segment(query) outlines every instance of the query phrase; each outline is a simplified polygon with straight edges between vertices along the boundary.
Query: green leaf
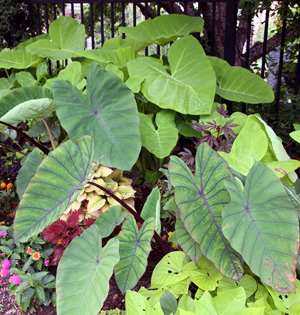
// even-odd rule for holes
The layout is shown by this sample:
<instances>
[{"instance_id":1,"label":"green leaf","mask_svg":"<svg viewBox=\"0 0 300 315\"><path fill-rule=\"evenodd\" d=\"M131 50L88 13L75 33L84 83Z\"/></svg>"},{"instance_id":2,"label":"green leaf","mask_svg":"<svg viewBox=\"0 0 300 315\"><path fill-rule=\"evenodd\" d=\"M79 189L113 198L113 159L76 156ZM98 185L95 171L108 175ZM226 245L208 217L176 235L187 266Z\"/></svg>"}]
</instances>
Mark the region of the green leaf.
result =
<instances>
[{"instance_id":1,"label":"green leaf","mask_svg":"<svg viewBox=\"0 0 300 315\"><path fill-rule=\"evenodd\" d=\"M160 236L161 230L161 223L160 219L161 207L160 208L161 197L160 192L158 187L155 187L148 196L144 205L141 213L141 217L145 220L151 217L155 217L155 230Z\"/></svg>"},{"instance_id":2,"label":"green leaf","mask_svg":"<svg viewBox=\"0 0 300 315\"><path fill-rule=\"evenodd\" d=\"M142 145L147 148L148 151L154 154L159 158L163 158L169 155L176 145L178 140L178 131L176 127L174 122L175 112L171 111L164 110L156 114L155 125L156 123L157 129L152 121L152 115L146 115L142 113L139 113L140 116L141 132Z\"/></svg>"},{"instance_id":3,"label":"green leaf","mask_svg":"<svg viewBox=\"0 0 300 315\"><path fill-rule=\"evenodd\" d=\"M45 299L45 292L42 286L38 285L36 285L35 288L35 292L37 297L40 301L44 301Z\"/></svg>"},{"instance_id":4,"label":"green leaf","mask_svg":"<svg viewBox=\"0 0 300 315\"><path fill-rule=\"evenodd\" d=\"M200 116L183 115L178 113L176 113L175 120L176 127L181 135L182 135L186 137L192 137L201 138L201 133L200 133L192 128L192 122L190 121L194 120L198 121Z\"/></svg>"},{"instance_id":5,"label":"green leaf","mask_svg":"<svg viewBox=\"0 0 300 315\"><path fill-rule=\"evenodd\" d=\"M15 253L13 253L11 257L12 259L19 260L21 259L21 256L19 254Z\"/></svg>"},{"instance_id":6,"label":"green leaf","mask_svg":"<svg viewBox=\"0 0 300 315\"><path fill-rule=\"evenodd\" d=\"M230 66L227 62L216 57L208 57L213 67L217 77L217 88L216 93L222 97L229 100L239 102L243 102L252 104L263 103L269 103L273 102L274 98L274 93L271 87L260 77L256 74L252 73L248 70L241 67L234 67Z\"/></svg>"},{"instance_id":7,"label":"green leaf","mask_svg":"<svg viewBox=\"0 0 300 315\"><path fill-rule=\"evenodd\" d=\"M39 40L44 39L49 39L49 35L50 34L47 33L43 34L32 37L29 39L18 44L14 49L15 50L25 50L27 46Z\"/></svg>"},{"instance_id":8,"label":"green leaf","mask_svg":"<svg viewBox=\"0 0 300 315\"><path fill-rule=\"evenodd\" d=\"M294 131L289 134L291 138L292 138L299 143L300 143L300 130L296 131Z\"/></svg>"},{"instance_id":9,"label":"green leaf","mask_svg":"<svg viewBox=\"0 0 300 315\"><path fill-rule=\"evenodd\" d=\"M133 94L117 76L98 67L96 63L92 63L87 81L87 91L85 95L68 82L64 81L57 81L52 83L52 88L56 104L56 109L58 117L63 127L68 133L71 139L77 138L83 135L90 135L94 138L95 144L95 155L94 160L101 158L101 164L112 167L129 171L137 159L141 148L138 111L136 103Z\"/></svg>"},{"instance_id":10,"label":"green leaf","mask_svg":"<svg viewBox=\"0 0 300 315\"><path fill-rule=\"evenodd\" d=\"M27 69L27 68L36 66L41 60L42 58L39 56L32 54L31 53L24 50L18 50L12 49L14 50L2 50L0 53L0 68L9 69L13 68L16 69Z\"/></svg>"},{"instance_id":11,"label":"green leaf","mask_svg":"<svg viewBox=\"0 0 300 315\"><path fill-rule=\"evenodd\" d=\"M0 118L1 121L8 123L12 125L17 124L25 120L32 119L44 116L44 115L48 115L53 112L55 108L55 104L53 99L47 98L42 98L40 99L32 100L24 102L18 105L13 108Z\"/></svg>"},{"instance_id":12,"label":"green leaf","mask_svg":"<svg viewBox=\"0 0 300 315\"><path fill-rule=\"evenodd\" d=\"M208 291L205 291L200 300L196 300L195 303L196 314L214 315L218 315L218 314L215 307L214 302L212 297Z\"/></svg>"},{"instance_id":13,"label":"green leaf","mask_svg":"<svg viewBox=\"0 0 300 315\"><path fill-rule=\"evenodd\" d=\"M182 36L187 35L191 33L198 32L202 32L204 23L203 19L199 17L192 17L185 15L173 14L171 15L165 15L159 16L153 19L149 19L144 21L140 23L135 27L119 27L120 31L126 34L129 38L145 42L149 45L153 43L160 45L164 45Z\"/></svg>"},{"instance_id":14,"label":"green leaf","mask_svg":"<svg viewBox=\"0 0 300 315\"><path fill-rule=\"evenodd\" d=\"M49 272L47 271L42 271L40 272L36 272L32 274L32 279L36 281L38 281L42 280L45 276L49 274Z\"/></svg>"},{"instance_id":15,"label":"green leaf","mask_svg":"<svg viewBox=\"0 0 300 315\"><path fill-rule=\"evenodd\" d=\"M162 310L164 314L165 315L175 314L177 310L177 302L176 298L173 294L169 292L165 292L162 296L160 300L160 305Z\"/></svg>"},{"instance_id":16,"label":"green leaf","mask_svg":"<svg viewBox=\"0 0 300 315\"><path fill-rule=\"evenodd\" d=\"M94 224L96 224L101 234L102 238L108 237L113 231L116 226L121 224L123 221L126 215L126 213L122 215L120 215L121 211L121 206L119 205L110 208L99 216L95 222Z\"/></svg>"},{"instance_id":17,"label":"green leaf","mask_svg":"<svg viewBox=\"0 0 300 315\"><path fill-rule=\"evenodd\" d=\"M92 225L70 243L64 252L58 267L56 284L57 302L57 315L74 314L97 314L107 296L109 289L109 280L113 272L113 267L119 260L119 241L116 239L109 240L105 247L100 246L102 242L100 232L97 225Z\"/></svg>"},{"instance_id":18,"label":"green leaf","mask_svg":"<svg viewBox=\"0 0 300 315\"><path fill-rule=\"evenodd\" d=\"M239 134L234 142L230 153L218 152L226 161L230 167L242 174L247 175L249 171L256 161L260 161L265 155L267 151L268 147L268 139L263 129L262 129L255 116L249 116L246 124Z\"/></svg>"},{"instance_id":19,"label":"green leaf","mask_svg":"<svg viewBox=\"0 0 300 315\"><path fill-rule=\"evenodd\" d=\"M170 180L175 190L175 200L180 212L180 217L183 222L186 229L191 235L195 242L199 243L201 251L205 257L212 261L218 270L224 275L235 280L239 280L243 276L242 259L231 247L228 241L223 234L221 228L222 220L221 216L223 207L229 202L229 195L225 187L225 180L232 176L225 161L213 150L205 142L198 147L195 160L196 164L195 177L180 158L172 156L169 164Z\"/></svg>"},{"instance_id":20,"label":"green leaf","mask_svg":"<svg viewBox=\"0 0 300 315\"><path fill-rule=\"evenodd\" d=\"M13 252L12 251L8 246L0 246L0 248L1 252L7 255L9 255Z\"/></svg>"},{"instance_id":21,"label":"green leaf","mask_svg":"<svg viewBox=\"0 0 300 315\"><path fill-rule=\"evenodd\" d=\"M197 115L202 114L209 114L211 110L215 96L216 82L215 74L200 43L192 36L186 36L174 42L170 48L168 54L168 58L171 74L161 65L157 62L152 60L148 57L138 58L127 63L128 70L130 78L136 78L143 82L141 86L141 91L148 100L162 108L167 109L172 109L178 112L185 114Z\"/></svg>"},{"instance_id":22,"label":"green leaf","mask_svg":"<svg viewBox=\"0 0 300 315\"><path fill-rule=\"evenodd\" d=\"M176 236L178 243L185 253L190 259L196 263L200 258L202 255L199 244L195 242L185 228L183 223L178 216L176 220L175 228Z\"/></svg>"},{"instance_id":23,"label":"green leaf","mask_svg":"<svg viewBox=\"0 0 300 315\"><path fill-rule=\"evenodd\" d=\"M16 74L16 78L19 83L22 87L34 86L36 84L36 80L30 72L22 71L17 73Z\"/></svg>"},{"instance_id":24,"label":"green leaf","mask_svg":"<svg viewBox=\"0 0 300 315\"><path fill-rule=\"evenodd\" d=\"M90 50L86 50L76 55L83 57L98 61L98 62L103 63L111 63L115 65L119 68L123 68L127 66L127 63L131 60L135 59L135 53L132 46L127 46L126 47L108 48L102 48Z\"/></svg>"},{"instance_id":25,"label":"green leaf","mask_svg":"<svg viewBox=\"0 0 300 315\"><path fill-rule=\"evenodd\" d=\"M34 261L33 261L32 257L29 257L25 264L23 265L22 270L24 272L26 272L30 266L32 264L33 264Z\"/></svg>"},{"instance_id":26,"label":"green leaf","mask_svg":"<svg viewBox=\"0 0 300 315\"><path fill-rule=\"evenodd\" d=\"M256 162L250 171L247 177L244 190L243 192L235 179L227 180L226 185L227 189L230 193L231 201L223 210L222 217L223 217L222 228L224 234L231 244L242 256L253 272L260 277L262 282L282 292L294 292L294 283L296 276L295 271L295 267L299 245L299 233L298 229L299 225L297 213L289 199L281 182L276 176L267 166L260 162Z\"/></svg>"},{"instance_id":27,"label":"green leaf","mask_svg":"<svg viewBox=\"0 0 300 315\"><path fill-rule=\"evenodd\" d=\"M103 45L103 48L117 49L121 47L125 47L129 46L133 47L135 53L143 49L148 46L148 43L143 41L141 41L131 38L128 37L124 39L120 37L115 37L105 40L105 41Z\"/></svg>"},{"instance_id":28,"label":"green leaf","mask_svg":"<svg viewBox=\"0 0 300 315\"><path fill-rule=\"evenodd\" d=\"M119 235L117 237L120 242L120 261L116 264L114 269L116 282L122 293L125 293L125 291L134 287L145 272L147 265L147 261L151 248L150 242L153 236L155 222L154 218L148 218L143 224L140 230L139 230L133 217L128 216Z\"/></svg>"},{"instance_id":29,"label":"green leaf","mask_svg":"<svg viewBox=\"0 0 300 315\"><path fill-rule=\"evenodd\" d=\"M13 85L11 81L7 78L0 78L0 90L7 89L9 89L13 87Z\"/></svg>"},{"instance_id":30,"label":"green leaf","mask_svg":"<svg viewBox=\"0 0 300 315\"><path fill-rule=\"evenodd\" d=\"M287 161L275 161L268 163L267 164L268 167L273 170L277 177L281 178L299 168L300 166L300 161L291 159Z\"/></svg>"},{"instance_id":31,"label":"green leaf","mask_svg":"<svg viewBox=\"0 0 300 315\"><path fill-rule=\"evenodd\" d=\"M47 57L54 60L58 60L70 58L75 57L76 53L84 50L85 44L85 30L84 25L79 24L74 18L63 16L58 19L52 22L49 29L50 40L42 39L31 44L25 48L30 52L36 54L43 57Z\"/></svg>"},{"instance_id":32,"label":"green leaf","mask_svg":"<svg viewBox=\"0 0 300 315\"><path fill-rule=\"evenodd\" d=\"M25 290L22 295L22 310L25 311L26 311L34 294L35 290L33 288L29 288Z\"/></svg>"},{"instance_id":33,"label":"green leaf","mask_svg":"<svg viewBox=\"0 0 300 315\"><path fill-rule=\"evenodd\" d=\"M222 315L233 315L231 314L238 315L245 307L246 299L246 295L245 291L242 287L234 289L224 291L217 295L214 299L214 303L217 310L217 314Z\"/></svg>"},{"instance_id":34,"label":"green leaf","mask_svg":"<svg viewBox=\"0 0 300 315\"><path fill-rule=\"evenodd\" d=\"M55 221L61 215L77 196L88 178L91 171L93 158L93 140L89 135L76 140L70 140L65 142L47 156L42 162L38 168L35 175L30 182L26 189L16 214L14 222L14 240L20 242L25 242L31 237L36 235L51 223Z\"/></svg>"},{"instance_id":35,"label":"green leaf","mask_svg":"<svg viewBox=\"0 0 300 315\"><path fill-rule=\"evenodd\" d=\"M26 102L29 101L42 99L46 98L49 99L53 99L52 94L50 90L39 86L34 86L36 87L26 87L15 89L9 94L1 99L0 102L0 117L4 116L4 115L16 106Z\"/></svg>"}]
</instances>

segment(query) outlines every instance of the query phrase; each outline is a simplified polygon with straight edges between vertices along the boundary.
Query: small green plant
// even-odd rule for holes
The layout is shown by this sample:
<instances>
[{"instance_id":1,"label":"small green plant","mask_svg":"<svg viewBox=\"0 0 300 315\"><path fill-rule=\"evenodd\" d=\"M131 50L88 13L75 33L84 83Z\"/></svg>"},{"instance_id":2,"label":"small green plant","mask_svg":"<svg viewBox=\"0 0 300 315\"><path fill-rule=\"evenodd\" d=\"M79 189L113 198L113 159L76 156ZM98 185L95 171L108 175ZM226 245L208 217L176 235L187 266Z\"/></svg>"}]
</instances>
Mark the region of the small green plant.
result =
<instances>
[{"instance_id":1,"label":"small green plant","mask_svg":"<svg viewBox=\"0 0 300 315\"><path fill-rule=\"evenodd\" d=\"M5 278L9 281L8 291L9 291L11 295L15 295L15 299L22 309L24 311L34 312L36 308L43 304L43 305L56 304L55 281L55 277L48 272L49 258L52 252L52 248L51 244L44 241L39 237L32 238L27 242L22 244L13 242L13 234L12 227L2 226L0 228L0 250L1 276Z\"/></svg>"}]
</instances>

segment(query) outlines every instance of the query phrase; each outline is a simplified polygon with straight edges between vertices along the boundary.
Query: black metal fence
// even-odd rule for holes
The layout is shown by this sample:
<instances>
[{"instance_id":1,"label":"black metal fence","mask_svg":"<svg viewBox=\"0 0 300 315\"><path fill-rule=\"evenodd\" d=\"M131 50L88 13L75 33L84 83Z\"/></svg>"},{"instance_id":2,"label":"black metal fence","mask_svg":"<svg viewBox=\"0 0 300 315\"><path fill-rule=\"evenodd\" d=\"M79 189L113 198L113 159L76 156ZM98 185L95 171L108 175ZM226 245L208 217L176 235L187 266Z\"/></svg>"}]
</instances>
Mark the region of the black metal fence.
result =
<instances>
[{"instance_id":1,"label":"black metal fence","mask_svg":"<svg viewBox=\"0 0 300 315\"><path fill-rule=\"evenodd\" d=\"M294 122L300 123L300 117L295 117L295 113L300 112L299 82L300 76L300 39L299 30L290 30L288 16L289 0L273 1L281 12L276 31L275 35L270 34L270 30L274 25L274 20L272 3L262 8L255 16L251 10L251 2L245 2L244 6L238 6L237 0L204 0L191 2L186 0L178 2L171 0L163 0L159 2L130 0L74 0L70 1L54 0L26 0L25 3L29 6L25 18L30 22L29 30L32 36L48 31L50 23L60 15L69 15L76 18L88 28L89 32L90 47L95 48L97 36L100 46L107 38L116 36L115 24L134 26L138 23L140 17L145 19L152 18L156 15L168 13L179 13L203 17L205 21L205 28L204 35L201 39L208 54L223 58L232 65L237 65L252 69L268 81L274 89L276 97L273 107L274 125L278 124L282 111L291 110L294 114ZM287 38L291 40L291 36L295 38L290 46L286 45ZM132 9L130 19L126 15L128 8ZM292 48L294 54L290 55L286 48ZM259 38L255 38L257 33L261 34ZM285 90L281 90L284 84ZM246 111L245 105L242 110Z\"/></svg>"}]
</instances>

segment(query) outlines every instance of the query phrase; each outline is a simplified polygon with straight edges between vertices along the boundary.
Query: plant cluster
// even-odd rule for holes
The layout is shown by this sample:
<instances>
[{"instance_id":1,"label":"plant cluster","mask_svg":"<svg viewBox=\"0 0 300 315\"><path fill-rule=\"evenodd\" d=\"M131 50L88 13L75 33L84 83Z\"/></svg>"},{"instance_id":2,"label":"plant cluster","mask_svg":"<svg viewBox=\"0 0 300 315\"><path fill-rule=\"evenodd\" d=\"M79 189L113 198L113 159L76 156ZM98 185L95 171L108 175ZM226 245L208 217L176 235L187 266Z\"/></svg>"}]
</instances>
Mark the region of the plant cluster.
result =
<instances>
[{"instance_id":1,"label":"plant cluster","mask_svg":"<svg viewBox=\"0 0 300 315\"><path fill-rule=\"evenodd\" d=\"M187 255L191 261L185 265L194 267L202 256L211 262L222 276L238 282L244 277L246 264L262 282L273 290L296 295L297 284L295 271L299 244L299 219L294 204L295 200L285 187L294 187L297 179L295 172L300 162L290 158L274 132L259 116L235 113L228 117L225 107L215 102L221 97L226 100L256 104L274 100L273 90L259 76L239 67L232 67L221 59L207 56L199 42L189 34L203 31L203 20L182 15L166 15L140 23L137 27L119 28L129 38L108 40L102 49L84 50L84 26L67 17L61 17L51 24L50 33L23 43L13 50L0 52L0 66L8 69L19 68L5 80L7 87L14 79L22 87L5 89L6 96L0 99L0 123L9 127L23 120L31 121L40 117L57 117L56 123L63 131L50 150L34 139L26 137L46 155L34 150L27 156L17 178L17 191L21 199L14 221L14 242L26 243L58 219L75 203L74 211L65 222L61 221L48 231L48 239L57 244L64 241L67 245L59 262L57 272L57 311L59 315L71 312L98 314L108 293L109 278L114 274L119 289L124 293L134 287L146 270L149 254L152 249L168 257L172 247L162 239L161 218L171 215L175 222L174 233L176 240L183 252L177 263L182 265ZM156 158L158 169L164 158L170 159L167 174L170 188L174 191L174 197L167 194L169 202L162 201L159 189L155 187L147 198L140 215L125 203L115 184L96 175L100 165L120 170L130 170L138 161L142 149ZM114 206L100 212L95 222L81 233L76 222L82 211L77 209L93 190L93 197L106 196L104 201ZM200 138L196 152L194 175L181 158L171 155L178 142L179 136ZM153 43L164 46L173 41L165 58L143 57L139 52ZM45 70L45 57L64 65L64 59L68 59L68 65L52 79ZM190 270L187 266L182 281L189 281ZM161 29L168 30L162 37ZM228 141L233 141L231 151ZM225 148L222 153L223 140Z\"/></svg>"},{"instance_id":2,"label":"plant cluster","mask_svg":"<svg viewBox=\"0 0 300 315\"><path fill-rule=\"evenodd\" d=\"M12 227L2 226L0 228L0 258L1 268L0 275L9 282L8 290L12 296L14 296L16 301L23 311L29 311L31 314L35 309L41 305L49 305L51 302L54 306L56 302L55 283L55 278L48 270L48 266L50 262L49 257L52 252L52 247L50 243L46 243L39 237L33 237L27 242L22 244L13 242L13 232Z\"/></svg>"}]
</instances>

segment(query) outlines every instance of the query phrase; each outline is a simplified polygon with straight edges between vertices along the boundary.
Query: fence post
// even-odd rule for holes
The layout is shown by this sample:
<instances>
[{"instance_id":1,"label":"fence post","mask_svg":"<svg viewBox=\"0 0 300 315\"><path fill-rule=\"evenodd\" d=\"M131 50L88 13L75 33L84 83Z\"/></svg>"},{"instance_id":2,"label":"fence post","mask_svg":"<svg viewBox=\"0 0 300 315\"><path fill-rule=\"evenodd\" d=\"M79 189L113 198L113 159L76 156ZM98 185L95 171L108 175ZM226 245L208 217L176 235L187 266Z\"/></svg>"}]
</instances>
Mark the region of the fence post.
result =
<instances>
[{"instance_id":1,"label":"fence post","mask_svg":"<svg viewBox=\"0 0 300 315\"><path fill-rule=\"evenodd\" d=\"M226 60L229 64L233 66L235 62L235 51L236 33L237 13L237 9L236 0L227 0L226 3L226 11L225 32L224 54L224 60Z\"/></svg>"}]
</instances>

